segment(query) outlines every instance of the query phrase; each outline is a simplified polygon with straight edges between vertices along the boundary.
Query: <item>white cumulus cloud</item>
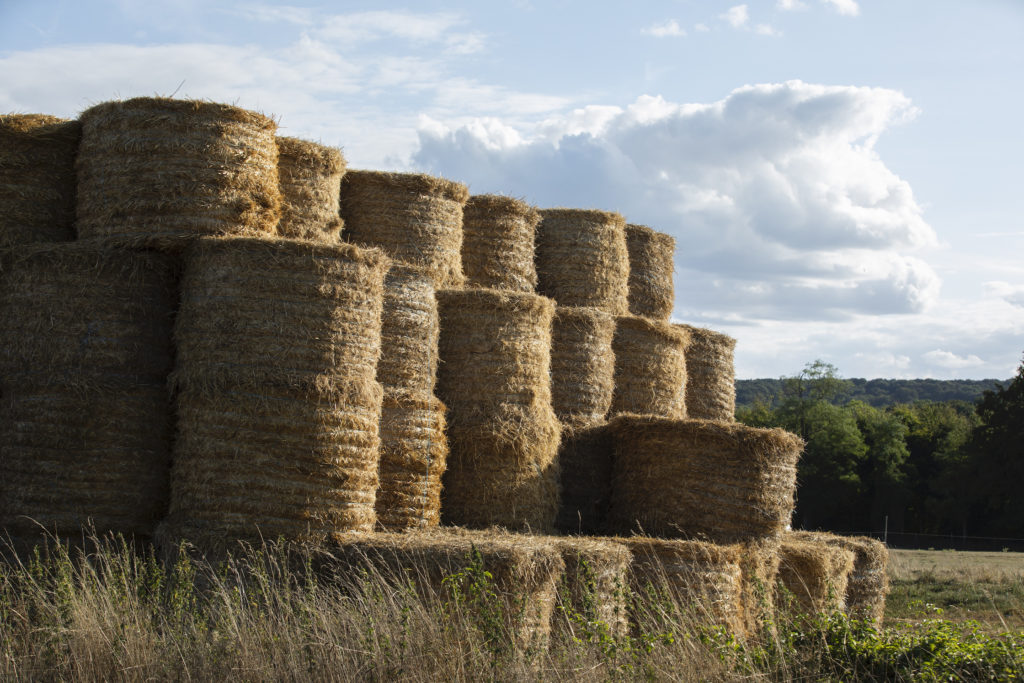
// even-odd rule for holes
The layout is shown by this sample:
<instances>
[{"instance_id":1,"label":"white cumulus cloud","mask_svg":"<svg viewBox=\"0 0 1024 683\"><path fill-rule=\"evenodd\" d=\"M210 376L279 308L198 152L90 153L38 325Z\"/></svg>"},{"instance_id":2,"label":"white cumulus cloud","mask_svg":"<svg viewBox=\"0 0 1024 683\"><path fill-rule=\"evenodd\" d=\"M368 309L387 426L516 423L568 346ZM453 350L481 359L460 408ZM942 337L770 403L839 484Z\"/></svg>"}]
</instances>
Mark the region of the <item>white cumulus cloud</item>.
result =
<instances>
[{"instance_id":1,"label":"white cumulus cloud","mask_svg":"<svg viewBox=\"0 0 1024 683\"><path fill-rule=\"evenodd\" d=\"M747 25L749 21L749 12L746 4L730 7L728 11L720 15L720 18L734 28L741 28Z\"/></svg>"},{"instance_id":2,"label":"white cumulus cloud","mask_svg":"<svg viewBox=\"0 0 1024 683\"><path fill-rule=\"evenodd\" d=\"M984 361L976 355L972 354L961 356L949 351L937 349L925 353L924 356L929 362L946 369L961 369L983 365Z\"/></svg>"}]
</instances>

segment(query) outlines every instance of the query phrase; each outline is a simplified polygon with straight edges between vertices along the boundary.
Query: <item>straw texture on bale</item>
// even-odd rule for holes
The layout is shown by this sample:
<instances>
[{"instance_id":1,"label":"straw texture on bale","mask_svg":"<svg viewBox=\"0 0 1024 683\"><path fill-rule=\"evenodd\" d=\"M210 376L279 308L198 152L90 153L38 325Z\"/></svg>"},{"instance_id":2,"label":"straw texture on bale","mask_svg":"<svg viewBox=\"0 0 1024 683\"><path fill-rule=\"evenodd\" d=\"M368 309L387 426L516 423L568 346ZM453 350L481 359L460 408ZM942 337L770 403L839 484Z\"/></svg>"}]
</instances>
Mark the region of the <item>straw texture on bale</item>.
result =
<instances>
[{"instance_id":1,"label":"straw texture on bale","mask_svg":"<svg viewBox=\"0 0 1024 683\"><path fill-rule=\"evenodd\" d=\"M352 243L381 248L395 259L421 267L433 277L437 287L461 287L464 281L461 262L463 207L469 196L468 189L462 184L429 175L355 170L348 172L343 179L341 189L341 214L345 224L345 235Z\"/></svg>"},{"instance_id":2,"label":"straw texture on bale","mask_svg":"<svg viewBox=\"0 0 1024 683\"><path fill-rule=\"evenodd\" d=\"M772 623L775 616L776 600L776 588L780 559L779 550L782 536L779 534L739 544L741 555L740 563L742 572L742 594L744 625L748 634L753 635Z\"/></svg>"},{"instance_id":3,"label":"straw texture on bale","mask_svg":"<svg viewBox=\"0 0 1024 683\"><path fill-rule=\"evenodd\" d=\"M831 546L845 549L854 553L854 565L847 584L845 596L845 608L850 615L860 619L873 619L881 623L884 616L886 597L889 589L888 568L889 552L884 543L869 537L848 537L819 532L794 532L791 537L800 540L817 540Z\"/></svg>"},{"instance_id":4,"label":"straw texture on bale","mask_svg":"<svg viewBox=\"0 0 1024 683\"><path fill-rule=\"evenodd\" d=\"M597 424L603 421L611 405L614 386L615 362L611 344L616 324L612 316L597 309L589 308L556 306L552 327L551 358L551 379L552 405L558 418L565 423Z\"/></svg>"},{"instance_id":5,"label":"straw texture on bale","mask_svg":"<svg viewBox=\"0 0 1024 683\"><path fill-rule=\"evenodd\" d=\"M627 224L625 230L629 261L629 313L657 320L666 321L670 318L674 305L674 287L673 283L675 238L642 225Z\"/></svg>"},{"instance_id":6,"label":"straw texture on bale","mask_svg":"<svg viewBox=\"0 0 1024 683\"><path fill-rule=\"evenodd\" d=\"M79 237L105 237L119 243L173 248L199 235L247 235L274 234L281 210L275 121L263 115L224 104L162 98L135 98L96 105L81 114L82 136L76 163L78 184L76 217Z\"/></svg>"},{"instance_id":7,"label":"straw texture on bale","mask_svg":"<svg viewBox=\"0 0 1024 683\"><path fill-rule=\"evenodd\" d=\"M611 495L612 465L612 444L605 423L596 425L578 426L571 425L564 427L559 451L560 489L559 511L555 526L560 532L572 534L593 534L601 532L606 521Z\"/></svg>"},{"instance_id":8,"label":"straw texture on bale","mask_svg":"<svg viewBox=\"0 0 1024 683\"><path fill-rule=\"evenodd\" d=\"M853 570L855 553L852 551L816 540L795 539L788 535L783 539L780 549L780 565L778 575L779 586L792 595L797 607L808 614L828 613L843 610L845 603L845 596L848 579Z\"/></svg>"},{"instance_id":9,"label":"straw texture on bale","mask_svg":"<svg viewBox=\"0 0 1024 683\"><path fill-rule=\"evenodd\" d=\"M735 386L734 353L736 340L722 333L686 325L676 325L690 334L690 342L686 350L686 370L685 401L687 418L731 421L735 420Z\"/></svg>"},{"instance_id":10,"label":"straw texture on bale","mask_svg":"<svg viewBox=\"0 0 1024 683\"><path fill-rule=\"evenodd\" d=\"M339 210L340 183L346 167L345 160L340 150L312 142L290 137L277 137L279 153L278 169L280 189L282 197L281 216L277 228L278 236L331 243L338 243L342 226Z\"/></svg>"},{"instance_id":11,"label":"straw texture on bale","mask_svg":"<svg viewBox=\"0 0 1024 683\"><path fill-rule=\"evenodd\" d=\"M445 469L448 452L447 438L445 434L445 405L432 396L424 398L410 393L385 389L380 424L380 446L379 486L376 498L377 521L385 529L394 531L439 525L440 517L441 478Z\"/></svg>"},{"instance_id":12,"label":"straw texture on bale","mask_svg":"<svg viewBox=\"0 0 1024 683\"><path fill-rule=\"evenodd\" d=\"M566 615L578 616L590 622L599 621L608 625L610 634L614 636L624 636L628 632L629 570L633 555L624 544L608 539L572 537L557 537L552 539L562 556L565 566L565 571L558 597ZM567 619L562 619L559 624L570 632L574 625Z\"/></svg>"},{"instance_id":13,"label":"straw texture on bale","mask_svg":"<svg viewBox=\"0 0 1024 683\"><path fill-rule=\"evenodd\" d=\"M674 418L686 418L685 387L687 381L685 356L690 337L686 332L670 324L633 316L617 316L613 342L614 364L614 389L610 415L626 413L653 415Z\"/></svg>"},{"instance_id":14,"label":"straw texture on bale","mask_svg":"<svg viewBox=\"0 0 1024 683\"><path fill-rule=\"evenodd\" d=\"M549 370L553 301L535 294L479 289L438 291L438 300L441 317L440 364L437 392L448 408L449 461L444 480L442 515L444 522L475 527L497 525L517 529L528 528L536 532L552 529L557 512L558 483L557 456L561 427L552 409Z\"/></svg>"},{"instance_id":15,"label":"straw texture on bale","mask_svg":"<svg viewBox=\"0 0 1024 683\"><path fill-rule=\"evenodd\" d=\"M377 372L377 379L384 387L428 396L433 393L436 382L438 364L439 316L434 283L429 274L414 266L397 262L392 265L385 279L381 340L382 351Z\"/></svg>"},{"instance_id":16,"label":"straw texture on bale","mask_svg":"<svg viewBox=\"0 0 1024 683\"><path fill-rule=\"evenodd\" d=\"M624 534L636 528L661 537L702 536L719 543L746 542L780 534L788 522L793 508L797 461L803 445L801 438L779 429L759 429L731 423L624 415L611 420L609 427L613 442L613 471L610 522L613 529Z\"/></svg>"},{"instance_id":17,"label":"straw texture on bale","mask_svg":"<svg viewBox=\"0 0 1024 683\"><path fill-rule=\"evenodd\" d=\"M541 219L536 228L535 257L538 280L538 292L552 298L560 305L598 308L614 315L622 315L628 313L629 261L625 233L625 220L620 214L593 210L569 209L541 209Z\"/></svg>"},{"instance_id":18,"label":"straw texture on bale","mask_svg":"<svg viewBox=\"0 0 1024 683\"><path fill-rule=\"evenodd\" d=\"M534 292L538 284L534 258L534 243L536 226L541 216L535 208L517 199L498 195L476 195L470 197L464 208L463 223L462 265L466 280L466 286L528 292Z\"/></svg>"},{"instance_id":19,"label":"straw texture on bale","mask_svg":"<svg viewBox=\"0 0 1024 683\"><path fill-rule=\"evenodd\" d=\"M74 164L81 132L80 123L42 114L0 114L0 249L28 243L69 241L74 239L75 191L76 186Z\"/></svg>"}]
</instances>

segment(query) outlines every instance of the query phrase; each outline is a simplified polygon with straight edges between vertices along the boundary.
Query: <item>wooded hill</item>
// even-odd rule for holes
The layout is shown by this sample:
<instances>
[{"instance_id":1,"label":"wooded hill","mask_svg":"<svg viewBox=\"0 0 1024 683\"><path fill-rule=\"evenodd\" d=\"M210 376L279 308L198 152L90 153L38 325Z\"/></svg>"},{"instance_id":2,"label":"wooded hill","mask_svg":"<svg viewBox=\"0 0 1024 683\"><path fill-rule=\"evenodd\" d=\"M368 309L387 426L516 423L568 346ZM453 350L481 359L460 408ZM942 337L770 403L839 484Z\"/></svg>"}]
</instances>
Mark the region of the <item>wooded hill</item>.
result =
<instances>
[{"instance_id":1,"label":"wooded hill","mask_svg":"<svg viewBox=\"0 0 1024 683\"><path fill-rule=\"evenodd\" d=\"M922 400L938 402L961 400L973 403L987 390L991 390L998 386L1007 387L1010 380L985 379L979 380L893 379L872 379L855 378L847 380L851 389L836 399L838 405L854 400L879 408ZM750 407L759 401L770 407L774 406L782 394L783 379L756 379L744 380L736 379L736 407Z\"/></svg>"}]
</instances>

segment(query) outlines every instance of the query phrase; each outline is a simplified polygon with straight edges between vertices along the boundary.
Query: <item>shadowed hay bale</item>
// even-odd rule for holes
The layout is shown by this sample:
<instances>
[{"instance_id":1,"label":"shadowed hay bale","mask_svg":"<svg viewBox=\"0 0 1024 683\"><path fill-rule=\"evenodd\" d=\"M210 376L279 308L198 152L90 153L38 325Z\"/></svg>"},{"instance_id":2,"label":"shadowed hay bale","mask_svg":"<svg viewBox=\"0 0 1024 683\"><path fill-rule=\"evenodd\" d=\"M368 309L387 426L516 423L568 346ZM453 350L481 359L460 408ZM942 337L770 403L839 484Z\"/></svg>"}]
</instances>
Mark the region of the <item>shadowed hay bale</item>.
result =
<instances>
[{"instance_id":1,"label":"shadowed hay bale","mask_svg":"<svg viewBox=\"0 0 1024 683\"><path fill-rule=\"evenodd\" d=\"M886 597L889 586L888 573L887 573L889 553L884 543L869 537L848 537L819 532L793 532L792 537L799 540L817 540L832 546L852 551L854 555L854 565L847 584L845 596L845 609L854 618L871 619L881 622L884 616Z\"/></svg>"},{"instance_id":2,"label":"shadowed hay bale","mask_svg":"<svg viewBox=\"0 0 1024 683\"><path fill-rule=\"evenodd\" d=\"M754 635L773 623L776 613L775 595L780 559L779 551L782 535L778 534L764 538L740 543L741 555L743 618L747 635Z\"/></svg>"},{"instance_id":3,"label":"shadowed hay bale","mask_svg":"<svg viewBox=\"0 0 1024 683\"><path fill-rule=\"evenodd\" d=\"M280 189L282 197L281 216L276 232L282 236L337 244L342 228L342 221L339 214L339 199L341 179L345 171L346 163L340 150L312 142L290 137L276 137L279 153L278 169Z\"/></svg>"},{"instance_id":4,"label":"shadowed hay bale","mask_svg":"<svg viewBox=\"0 0 1024 683\"><path fill-rule=\"evenodd\" d=\"M780 549L779 585L792 594L797 607L808 614L827 613L842 610L848 579L853 570L855 554L851 551L822 542L796 539L787 534L783 539Z\"/></svg>"},{"instance_id":5,"label":"shadowed hay bale","mask_svg":"<svg viewBox=\"0 0 1024 683\"><path fill-rule=\"evenodd\" d=\"M541 210L541 219L536 229L535 258L538 280L538 292L552 298L560 305L598 308L616 316L628 313L628 294L629 264L625 233L625 220L620 214L601 211L557 208Z\"/></svg>"},{"instance_id":6,"label":"shadowed hay bale","mask_svg":"<svg viewBox=\"0 0 1024 683\"><path fill-rule=\"evenodd\" d=\"M601 532L606 520L611 494L612 462L612 443L604 422L595 426L570 424L564 426L558 457L560 474L560 487L559 510L555 526L560 532L572 534L593 534Z\"/></svg>"},{"instance_id":7,"label":"shadowed hay bale","mask_svg":"<svg viewBox=\"0 0 1024 683\"><path fill-rule=\"evenodd\" d=\"M476 195L470 197L464 208L463 221L462 265L466 280L466 286L529 292L534 292L538 284L534 258L534 243L536 226L541 216L535 208L519 200L499 195Z\"/></svg>"},{"instance_id":8,"label":"shadowed hay bale","mask_svg":"<svg viewBox=\"0 0 1024 683\"><path fill-rule=\"evenodd\" d=\"M488 587L494 590L501 608L502 636L517 640L520 646L545 647L549 636L558 582L565 568L561 554L549 538L507 533L496 530L468 531L463 529L437 528L400 533L357 534L338 537L333 550L342 571L351 577L353 569L361 568L392 578L397 585L404 585L410 578L421 591L457 605L474 600L471 584L481 582L483 571L491 575ZM476 609L471 602L463 608L466 612Z\"/></svg>"},{"instance_id":9,"label":"shadowed hay bale","mask_svg":"<svg viewBox=\"0 0 1024 683\"><path fill-rule=\"evenodd\" d=\"M629 314L642 316L656 320L666 321L670 318L674 305L674 287L673 283L675 238L642 225L626 224L625 230L629 261Z\"/></svg>"},{"instance_id":10,"label":"shadowed hay bale","mask_svg":"<svg viewBox=\"0 0 1024 683\"><path fill-rule=\"evenodd\" d=\"M436 381L438 364L439 316L433 280L429 274L417 267L395 261L386 276L385 283L381 339L382 352L377 371L378 381L386 388L408 391L427 396L433 393Z\"/></svg>"},{"instance_id":11,"label":"shadowed hay bale","mask_svg":"<svg viewBox=\"0 0 1024 683\"><path fill-rule=\"evenodd\" d=\"M80 237L103 237L131 245L145 244L168 248L201 235L250 235L273 234L281 212L275 121L257 113L222 104L162 98L136 98L97 105L81 113L82 137L77 160L77 229Z\"/></svg>"},{"instance_id":12,"label":"shadowed hay bale","mask_svg":"<svg viewBox=\"0 0 1024 683\"><path fill-rule=\"evenodd\" d=\"M648 623L659 618L661 609L672 611L672 605L692 609L699 623L721 625L738 634L743 632L741 549L736 545L721 545L691 540L671 540L642 537L612 538L628 547L633 557L631 567L631 587L638 597L634 599L632 619L634 623Z\"/></svg>"},{"instance_id":13,"label":"shadowed hay bale","mask_svg":"<svg viewBox=\"0 0 1024 683\"><path fill-rule=\"evenodd\" d=\"M593 424L603 422L612 402L615 364L612 349L612 340L615 328L614 317L597 309L587 308L556 306L552 325L551 364L552 405L560 421Z\"/></svg>"},{"instance_id":14,"label":"shadowed hay bale","mask_svg":"<svg viewBox=\"0 0 1024 683\"><path fill-rule=\"evenodd\" d=\"M628 631L629 568L632 561L632 554L624 544L607 539L572 537L551 539L561 553L565 569L558 596L562 615L555 620L569 636L580 637L575 631L579 628L578 620L589 622L600 621L607 625L611 635L617 637L626 635Z\"/></svg>"},{"instance_id":15,"label":"shadowed hay bale","mask_svg":"<svg viewBox=\"0 0 1024 683\"><path fill-rule=\"evenodd\" d=\"M610 414L634 413L676 418L686 417L685 393L686 377L686 352L689 338L685 331L669 324L632 316L617 316L613 341L614 369L614 389Z\"/></svg>"},{"instance_id":16,"label":"shadowed hay bale","mask_svg":"<svg viewBox=\"0 0 1024 683\"><path fill-rule=\"evenodd\" d=\"M461 259L463 207L470 195L464 185L441 178L420 174L394 173L371 171L348 171L341 184L341 215L344 220L347 239L354 243L380 248L396 259L422 268L433 277L438 287L460 287L463 283Z\"/></svg>"},{"instance_id":17,"label":"shadowed hay bale","mask_svg":"<svg viewBox=\"0 0 1024 683\"><path fill-rule=\"evenodd\" d=\"M608 423L613 442L613 471L610 522L614 530L623 533L636 529L662 537L702 536L719 543L742 542L775 536L787 525L793 508L796 466L803 444L801 438L779 429L760 429L737 424L694 420L674 420L649 416L622 415Z\"/></svg>"},{"instance_id":18,"label":"shadowed hay bale","mask_svg":"<svg viewBox=\"0 0 1024 683\"><path fill-rule=\"evenodd\" d=\"M444 480L442 517L447 523L477 527L495 525L544 531L552 528L557 511L558 480L557 465L560 425L551 407L550 378L550 334L554 306L550 299L533 294L482 289L438 291L438 301L441 315L440 364L437 392L448 408L449 461Z\"/></svg>"},{"instance_id":19,"label":"shadowed hay bale","mask_svg":"<svg viewBox=\"0 0 1024 683\"><path fill-rule=\"evenodd\" d=\"M724 334L707 329L684 325L675 325L689 334L690 342L686 350L686 377L685 396L686 414L688 418L727 421L735 421L735 386L734 353L736 340Z\"/></svg>"},{"instance_id":20,"label":"shadowed hay bale","mask_svg":"<svg viewBox=\"0 0 1024 683\"><path fill-rule=\"evenodd\" d=\"M42 114L0 114L0 249L24 243L69 241L74 239L75 187L74 161L81 132L80 123Z\"/></svg>"},{"instance_id":21,"label":"shadowed hay bale","mask_svg":"<svg viewBox=\"0 0 1024 683\"><path fill-rule=\"evenodd\" d=\"M422 397L411 393L385 389L380 426L381 445L380 449L379 486L376 497L377 522L386 530L401 530L439 525L440 517L441 478L447 462L448 446L445 431L445 405L432 396Z\"/></svg>"}]
</instances>

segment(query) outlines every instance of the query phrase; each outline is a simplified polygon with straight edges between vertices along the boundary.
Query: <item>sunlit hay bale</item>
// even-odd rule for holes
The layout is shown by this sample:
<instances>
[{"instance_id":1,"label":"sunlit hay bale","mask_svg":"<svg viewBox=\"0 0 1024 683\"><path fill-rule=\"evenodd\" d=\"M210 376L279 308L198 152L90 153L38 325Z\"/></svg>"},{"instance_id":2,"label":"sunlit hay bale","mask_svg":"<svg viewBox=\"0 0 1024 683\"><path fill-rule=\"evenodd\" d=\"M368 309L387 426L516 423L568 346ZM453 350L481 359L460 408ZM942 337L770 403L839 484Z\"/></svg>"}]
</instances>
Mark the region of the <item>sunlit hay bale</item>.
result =
<instances>
[{"instance_id":1,"label":"sunlit hay bale","mask_svg":"<svg viewBox=\"0 0 1024 683\"><path fill-rule=\"evenodd\" d=\"M438 364L439 314L433 278L421 268L398 262L394 262L385 279L381 342L382 352L377 371L378 381L386 388L412 392L428 397L433 393L436 381Z\"/></svg>"},{"instance_id":2,"label":"sunlit hay bale","mask_svg":"<svg viewBox=\"0 0 1024 683\"><path fill-rule=\"evenodd\" d=\"M330 243L338 243L342 225L339 210L340 183L346 167L345 159L339 149L291 137L276 137L279 153L278 172L282 198L281 217L276 231L280 236Z\"/></svg>"},{"instance_id":3,"label":"sunlit hay bale","mask_svg":"<svg viewBox=\"0 0 1024 683\"><path fill-rule=\"evenodd\" d=\"M622 315L628 313L628 297L629 263L625 232L625 220L620 214L601 211L557 208L541 210L541 219L536 229L535 260L538 278L538 292L552 298L560 305L598 308L614 315Z\"/></svg>"},{"instance_id":4,"label":"sunlit hay bale","mask_svg":"<svg viewBox=\"0 0 1024 683\"><path fill-rule=\"evenodd\" d=\"M497 195L477 195L470 197L464 209L463 222L462 266L466 279L466 286L529 292L534 292L537 284L537 275L534 260L535 229L541 215L534 207L513 198Z\"/></svg>"},{"instance_id":5,"label":"sunlit hay bale","mask_svg":"<svg viewBox=\"0 0 1024 683\"><path fill-rule=\"evenodd\" d=\"M686 332L670 324L633 316L619 316L615 320L616 325L613 340L614 364L614 391L609 415L628 413L652 415L675 418L686 418L685 389L687 376L685 355L690 338Z\"/></svg>"},{"instance_id":6,"label":"sunlit hay bale","mask_svg":"<svg viewBox=\"0 0 1024 683\"><path fill-rule=\"evenodd\" d=\"M605 623L609 636L620 637L628 633L628 616L630 585L629 571L633 553L623 544L609 539L573 537L552 538L561 553L565 568L558 595L560 613L554 622L570 637L585 638L581 630L599 631L596 622Z\"/></svg>"},{"instance_id":7,"label":"sunlit hay bale","mask_svg":"<svg viewBox=\"0 0 1024 683\"><path fill-rule=\"evenodd\" d=\"M0 249L33 242L61 242L75 239L74 221L76 185L74 163L82 128L78 122L41 114L0 114Z\"/></svg>"},{"instance_id":8,"label":"sunlit hay bale","mask_svg":"<svg viewBox=\"0 0 1024 683\"><path fill-rule=\"evenodd\" d=\"M576 534L594 534L602 531L605 523L611 496L612 450L611 440L605 424L584 425L570 423L563 426L562 437L558 456L560 475L560 487L559 510L555 527L563 533Z\"/></svg>"},{"instance_id":9,"label":"sunlit hay bale","mask_svg":"<svg viewBox=\"0 0 1024 683\"><path fill-rule=\"evenodd\" d=\"M889 552L884 543L869 537L853 537L841 536L820 532L794 532L791 537L800 540L817 540L832 546L852 551L854 555L854 565L847 584L845 595L845 607L848 614L858 619L871 619L881 622L884 616L885 604L889 586L888 571Z\"/></svg>"},{"instance_id":10,"label":"sunlit hay bale","mask_svg":"<svg viewBox=\"0 0 1024 683\"><path fill-rule=\"evenodd\" d=\"M552 529L557 512L558 478L557 466L560 426L552 408L549 371L553 301L535 294L484 289L438 291L438 301L441 315L440 364L437 392L448 408L449 461L444 479L442 518L446 523L477 527L496 525L517 529L527 527L536 532Z\"/></svg>"},{"instance_id":11,"label":"sunlit hay bale","mask_svg":"<svg viewBox=\"0 0 1024 683\"><path fill-rule=\"evenodd\" d=\"M727 421L735 421L735 386L734 353L736 340L722 333L686 325L675 325L689 334L691 340L685 352L686 364L685 401L687 418Z\"/></svg>"},{"instance_id":12,"label":"sunlit hay bale","mask_svg":"<svg viewBox=\"0 0 1024 683\"><path fill-rule=\"evenodd\" d=\"M722 545L692 540L652 538L637 536L612 539L626 545L633 557L631 565L631 584L634 594L631 621L649 628L657 627L664 620L666 626L676 621L679 608L690 611L696 625L720 624L736 634L742 634L744 627L742 596L741 548L737 545Z\"/></svg>"},{"instance_id":13,"label":"sunlit hay bale","mask_svg":"<svg viewBox=\"0 0 1024 683\"><path fill-rule=\"evenodd\" d=\"M103 237L119 243L173 248L201 235L273 235L281 212L275 121L263 115L224 104L163 98L136 98L97 105L81 113L82 137L77 160L77 229L80 237Z\"/></svg>"},{"instance_id":14,"label":"sunlit hay bale","mask_svg":"<svg viewBox=\"0 0 1024 683\"><path fill-rule=\"evenodd\" d=\"M345 222L345 237L353 243L380 248L396 259L422 268L433 277L437 287L461 287L464 281L461 262L463 207L469 196L466 185L429 175L356 170L347 172L341 184L341 215Z\"/></svg>"},{"instance_id":15,"label":"sunlit hay bale","mask_svg":"<svg viewBox=\"0 0 1024 683\"><path fill-rule=\"evenodd\" d=\"M440 520L441 478L447 462L448 446L445 430L445 405L433 396L425 397L408 392L385 389L380 426L381 445L380 450L379 483L376 499L377 522L385 529L394 531L422 527L437 526Z\"/></svg>"},{"instance_id":16,"label":"sunlit hay bale","mask_svg":"<svg viewBox=\"0 0 1024 683\"><path fill-rule=\"evenodd\" d=\"M741 555L743 616L745 629L749 635L765 632L767 626L769 635L776 613L776 586L780 561L779 548L781 541L781 533L760 539L740 543Z\"/></svg>"},{"instance_id":17,"label":"sunlit hay bale","mask_svg":"<svg viewBox=\"0 0 1024 683\"><path fill-rule=\"evenodd\" d=\"M760 429L732 423L692 420L675 420L650 416L622 415L608 423L613 443L612 501L609 515L612 529L623 534L636 529L661 537L702 536L719 543L743 542L775 536L783 530L792 514L797 463L803 444L801 438L780 429Z\"/></svg>"},{"instance_id":18,"label":"sunlit hay bale","mask_svg":"<svg viewBox=\"0 0 1024 683\"><path fill-rule=\"evenodd\" d=\"M497 617L500 633L495 636L521 649L543 650L548 644L558 584L564 570L562 555L548 537L514 534L496 530L469 531L464 529L444 527L397 533L338 535L333 550L341 578L350 582L362 576L379 576L404 588L411 581L421 594L447 604L452 618L476 619Z\"/></svg>"},{"instance_id":19,"label":"sunlit hay bale","mask_svg":"<svg viewBox=\"0 0 1024 683\"><path fill-rule=\"evenodd\" d=\"M611 344L616 325L612 316L597 309L589 308L556 306L552 325L551 364L552 405L558 418L564 422L595 424L603 421L611 405L614 386L615 362Z\"/></svg>"},{"instance_id":20,"label":"sunlit hay bale","mask_svg":"<svg viewBox=\"0 0 1024 683\"><path fill-rule=\"evenodd\" d=\"M665 321L670 318L674 305L674 287L673 283L675 238L670 235L656 231L644 225L627 224L625 228L627 246L629 257L629 314Z\"/></svg>"},{"instance_id":21,"label":"sunlit hay bale","mask_svg":"<svg viewBox=\"0 0 1024 683\"><path fill-rule=\"evenodd\" d=\"M786 604L790 593L797 609L809 614L829 613L843 610L848 579L853 570L855 555L853 551L815 540L798 539L786 534L780 547L780 565L778 575L778 584L784 591L779 604Z\"/></svg>"}]
</instances>

